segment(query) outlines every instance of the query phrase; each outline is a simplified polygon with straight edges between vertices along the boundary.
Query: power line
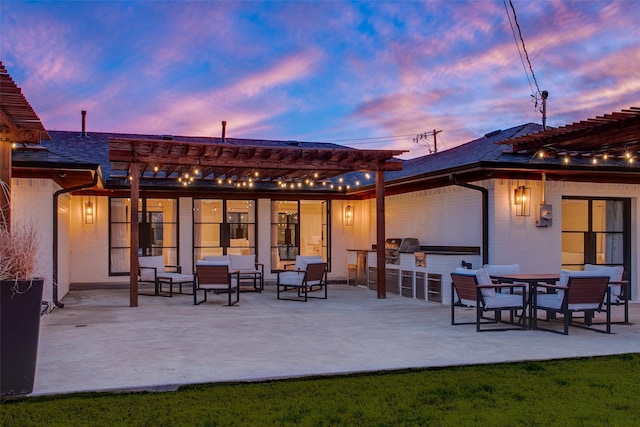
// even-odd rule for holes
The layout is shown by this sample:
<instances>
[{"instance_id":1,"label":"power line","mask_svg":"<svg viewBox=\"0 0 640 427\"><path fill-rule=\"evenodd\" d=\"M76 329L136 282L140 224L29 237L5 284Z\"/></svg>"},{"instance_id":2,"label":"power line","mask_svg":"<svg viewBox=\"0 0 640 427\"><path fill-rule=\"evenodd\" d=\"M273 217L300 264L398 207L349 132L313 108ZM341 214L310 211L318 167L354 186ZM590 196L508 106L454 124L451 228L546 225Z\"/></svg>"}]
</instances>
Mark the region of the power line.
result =
<instances>
[{"instance_id":1,"label":"power line","mask_svg":"<svg viewBox=\"0 0 640 427\"><path fill-rule=\"evenodd\" d=\"M518 22L516 13L515 8L512 1L510 0L509 1L513 14L514 19L518 32L522 46L529 68L534 83L536 87L536 91L534 92L522 55L508 9L506 4L506 0L503 1L509 22L523 67L530 87L532 92L532 96L535 102L535 108L538 109L538 96L541 92L534 73L531 62L528 55L520 26Z\"/></svg>"},{"instance_id":2,"label":"power line","mask_svg":"<svg viewBox=\"0 0 640 427\"><path fill-rule=\"evenodd\" d=\"M413 138L413 142L422 145L426 146L428 149L430 154L437 153L438 149L437 142L437 135L443 131L434 129L432 132L425 132L418 134ZM428 139L429 135L433 137L433 148L429 145ZM423 143L419 142L423 140L425 141Z\"/></svg>"},{"instance_id":3,"label":"power line","mask_svg":"<svg viewBox=\"0 0 640 427\"><path fill-rule=\"evenodd\" d=\"M389 136L377 137L356 138L348 139L336 139L330 141L332 142L338 142L357 141L361 141L377 139L397 139L405 137L413 136L415 134L408 134L404 135Z\"/></svg>"}]
</instances>

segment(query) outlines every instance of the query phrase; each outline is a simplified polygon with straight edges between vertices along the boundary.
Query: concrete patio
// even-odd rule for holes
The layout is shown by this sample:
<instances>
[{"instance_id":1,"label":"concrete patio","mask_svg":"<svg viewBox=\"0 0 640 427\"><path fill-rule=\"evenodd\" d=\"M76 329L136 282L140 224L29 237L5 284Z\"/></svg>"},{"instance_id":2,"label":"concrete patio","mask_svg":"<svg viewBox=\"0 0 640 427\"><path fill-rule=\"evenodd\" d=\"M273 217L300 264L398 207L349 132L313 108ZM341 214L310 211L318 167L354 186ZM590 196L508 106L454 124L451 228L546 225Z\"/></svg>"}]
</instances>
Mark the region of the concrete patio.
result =
<instances>
[{"instance_id":1,"label":"concrete patio","mask_svg":"<svg viewBox=\"0 0 640 427\"><path fill-rule=\"evenodd\" d=\"M305 303L276 300L275 288L268 286L263 293L242 293L239 306L225 307L226 297L211 295L209 302L195 307L191 295L177 295L172 298L140 296L138 308L129 308L129 289L73 290L63 300L64 308L55 310L42 319L34 396L87 391L173 390L184 384L235 381L248 381L317 375L442 366L605 355L640 352L640 304L630 304L630 325L613 325L611 336L571 327L569 336L540 331L512 331L497 333L477 333L473 325L450 326L450 307L393 295L381 300L371 290L343 285L329 285L329 300L315 300ZM463 314L471 321L474 317L474 311L470 309ZM614 308L615 319L621 319L621 308Z\"/></svg>"}]
</instances>

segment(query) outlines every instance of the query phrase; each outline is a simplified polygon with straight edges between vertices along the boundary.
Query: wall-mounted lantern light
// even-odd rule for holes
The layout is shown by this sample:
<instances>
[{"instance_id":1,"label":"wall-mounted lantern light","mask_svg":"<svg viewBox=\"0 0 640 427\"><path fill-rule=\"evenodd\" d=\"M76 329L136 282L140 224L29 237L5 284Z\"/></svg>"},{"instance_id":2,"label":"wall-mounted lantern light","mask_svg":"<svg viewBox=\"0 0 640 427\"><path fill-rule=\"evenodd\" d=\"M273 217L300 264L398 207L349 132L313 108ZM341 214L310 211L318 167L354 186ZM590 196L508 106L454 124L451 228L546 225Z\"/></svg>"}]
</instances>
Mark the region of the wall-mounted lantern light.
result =
<instances>
[{"instance_id":1,"label":"wall-mounted lantern light","mask_svg":"<svg viewBox=\"0 0 640 427\"><path fill-rule=\"evenodd\" d=\"M84 203L84 223L87 224L93 224L94 222L95 206L90 200Z\"/></svg>"},{"instance_id":2,"label":"wall-mounted lantern light","mask_svg":"<svg viewBox=\"0 0 640 427\"><path fill-rule=\"evenodd\" d=\"M343 219L344 221L344 225L347 226L351 226L353 225L354 215L353 208L351 205L347 205L344 209Z\"/></svg>"},{"instance_id":3,"label":"wall-mounted lantern light","mask_svg":"<svg viewBox=\"0 0 640 427\"><path fill-rule=\"evenodd\" d=\"M514 196L515 212L516 216L530 216L531 194L531 188L523 186L519 186L515 189Z\"/></svg>"}]
</instances>

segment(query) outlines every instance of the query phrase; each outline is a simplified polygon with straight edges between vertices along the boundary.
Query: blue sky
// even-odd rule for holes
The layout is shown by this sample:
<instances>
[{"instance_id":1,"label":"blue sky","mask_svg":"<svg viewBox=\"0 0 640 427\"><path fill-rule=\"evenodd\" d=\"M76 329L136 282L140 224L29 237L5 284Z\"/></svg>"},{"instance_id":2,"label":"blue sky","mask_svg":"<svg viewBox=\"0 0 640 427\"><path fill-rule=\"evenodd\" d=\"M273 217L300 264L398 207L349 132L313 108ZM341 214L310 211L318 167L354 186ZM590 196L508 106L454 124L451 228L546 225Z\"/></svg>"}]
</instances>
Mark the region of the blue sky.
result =
<instances>
[{"instance_id":1,"label":"blue sky","mask_svg":"<svg viewBox=\"0 0 640 427\"><path fill-rule=\"evenodd\" d=\"M222 119L228 121L227 137L332 142L359 148L411 150L404 158L428 154L428 147L413 142L414 135L438 129L438 149L448 149L492 131L541 120L532 96L537 90L520 44L521 60L503 0L401 2L291 1L258 2L242 1L137 1L22 2L2 0L0 7L0 59L49 130L80 130L81 110L87 110L88 131L220 136ZM555 127L640 104L640 2L633 0L603 1L512 1L539 89L549 91L547 124ZM509 0L505 2L515 28Z\"/></svg>"}]
</instances>

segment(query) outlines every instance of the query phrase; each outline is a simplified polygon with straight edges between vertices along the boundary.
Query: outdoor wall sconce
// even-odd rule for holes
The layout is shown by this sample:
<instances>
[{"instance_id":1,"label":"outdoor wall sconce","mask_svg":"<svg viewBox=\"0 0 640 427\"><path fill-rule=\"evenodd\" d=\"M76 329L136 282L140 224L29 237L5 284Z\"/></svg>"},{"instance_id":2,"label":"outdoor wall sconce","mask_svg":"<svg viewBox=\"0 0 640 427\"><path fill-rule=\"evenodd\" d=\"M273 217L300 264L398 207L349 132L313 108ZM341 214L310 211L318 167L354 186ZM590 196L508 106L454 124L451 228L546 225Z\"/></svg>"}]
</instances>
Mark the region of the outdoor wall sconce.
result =
<instances>
[{"instance_id":1,"label":"outdoor wall sconce","mask_svg":"<svg viewBox=\"0 0 640 427\"><path fill-rule=\"evenodd\" d=\"M531 188L523 186L519 186L515 189L514 196L514 203L516 208L515 213L516 216L530 216L531 194Z\"/></svg>"},{"instance_id":2,"label":"outdoor wall sconce","mask_svg":"<svg viewBox=\"0 0 640 427\"><path fill-rule=\"evenodd\" d=\"M93 224L94 222L94 216L95 208L92 202L90 200L84 203L84 223L87 224Z\"/></svg>"},{"instance_id":3,"label":"outdoor wall sconce","mask_svg":"<svg viewBox=\"0 0 640 427\"><path fill-rule=\"evenodd\" d=\"M347 226L352 226L353 224L354 215L353 208L351 205L347 205L344 209L343 219L344 221L344 225Z\"/></svg>"}]
</instances>

